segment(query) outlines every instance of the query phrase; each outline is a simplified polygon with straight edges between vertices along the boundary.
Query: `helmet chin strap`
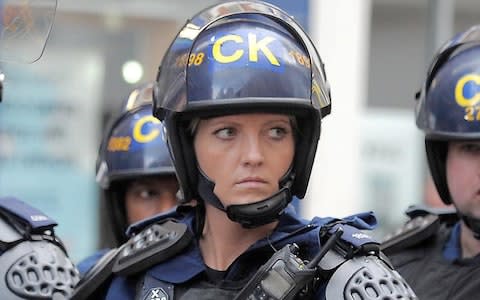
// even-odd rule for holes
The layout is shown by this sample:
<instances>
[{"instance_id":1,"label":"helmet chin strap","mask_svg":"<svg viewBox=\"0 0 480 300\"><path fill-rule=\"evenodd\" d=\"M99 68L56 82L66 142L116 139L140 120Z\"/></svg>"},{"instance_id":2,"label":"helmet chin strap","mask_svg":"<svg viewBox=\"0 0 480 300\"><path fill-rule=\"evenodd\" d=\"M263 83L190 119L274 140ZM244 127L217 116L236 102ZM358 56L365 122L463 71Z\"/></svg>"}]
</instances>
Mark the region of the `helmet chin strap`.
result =
<instances>
[{"instance_id":1,"label":"helmet chin strap","mask_svg":"<svg viewBox=\"0 0 480 300\"><path fill-rule=\"evenodd\" d=\"M247 204L231 205L225 208L214 192L215 183L210 180L201 172L199 172L198 183L198 191L201 198L217 208L225 212L230 220L239 223L246 228L253 228L273 222L277 220L292 199L291 190L292 183L295 176L293 172L289 171L287 175L280 182L281 187L279 191L268 198L252 203Z\"/></svg>"},{"instance_id":2,"label":"helmet chin strap","mask_svg":"<svg viewBox=\"0 0 480 300\"><path fill-rule=\"evenodd\" d=\"M463 213L458 212L458 213L460 217L464 222L467 227L471 229L473 233L475 238L478 240L480 240L480 219L465 215L461 214Z\"/></svg>"}]
</instances>

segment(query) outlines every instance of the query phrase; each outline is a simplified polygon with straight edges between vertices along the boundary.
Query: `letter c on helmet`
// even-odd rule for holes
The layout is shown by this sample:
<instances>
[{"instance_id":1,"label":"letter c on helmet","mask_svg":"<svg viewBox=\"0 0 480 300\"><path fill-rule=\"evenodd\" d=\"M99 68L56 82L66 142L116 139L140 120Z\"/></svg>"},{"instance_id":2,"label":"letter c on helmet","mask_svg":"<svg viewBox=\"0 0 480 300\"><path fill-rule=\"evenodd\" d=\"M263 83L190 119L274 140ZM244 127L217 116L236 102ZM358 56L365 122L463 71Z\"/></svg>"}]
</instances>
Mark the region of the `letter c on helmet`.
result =
<instances>
[{"instance_id":1,"label":"letter c on helmet","mask_svg":"<svg viewBox=\"0 0 480 300\"><path fill-rule=\"evenodd\" d=\"M155 139L160 134L160 130L156 128L145 134L141 132L144 126L144 125L150 122L156 124L161 122L158 119L153 116L146 116L138 120L133 129L133 136L136 141L140 143L147 143Z\"/></svg>"}]
</instances>

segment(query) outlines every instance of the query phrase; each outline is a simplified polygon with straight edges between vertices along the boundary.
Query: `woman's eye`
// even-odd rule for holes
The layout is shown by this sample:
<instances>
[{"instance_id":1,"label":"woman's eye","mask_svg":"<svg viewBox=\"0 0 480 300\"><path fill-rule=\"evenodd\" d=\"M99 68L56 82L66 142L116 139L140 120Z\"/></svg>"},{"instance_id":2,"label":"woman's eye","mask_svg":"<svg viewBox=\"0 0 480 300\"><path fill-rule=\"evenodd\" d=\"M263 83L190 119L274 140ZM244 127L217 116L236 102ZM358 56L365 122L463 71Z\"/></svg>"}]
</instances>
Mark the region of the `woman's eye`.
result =
<instances>
[{"instance_id":1,"label":"woman's eye","mask_svg":"<svg viewBox=\"0 0 480 300\"><path fill-rule=\"evenodd\" d=\"M235 135L235 130L232 128L223 128L216 131L215 130L215 135L220 138L223 139L228 139Z\"/></svg>"},{"instance_id":2,"label":"woman's eye","mask_svg":"<svg viewBox=\"0 0 480 300\"><path fill-rule=\"evenodd\" d=\"M288 132L287 129L280 127L276 127L271 129L270 128L269 133L270 137L277 139L283 138Z\"/></svg>"},{"instance_id":3,"label":"woman's eye","mask_svg":"<svg viewBox=\"0 0 480 300\"><path fill-rule=\"evenodd\" d=\"M474 143L464 143L463 145L462 143L461 149L466 152L471 153L480 153L480 144Z\"/></svg>"},{"instance_id":4,"label":"woman's eye","mask_svg":"<svg viewBox=\"0 0 480 300\"><path fill-rule=\"evenodd\" d=\"M155 191L147 189L144 189L140 190L138 194L139 194L140 197L145 199L154 197L158 194Z\"/></svg>"}]
</instances>

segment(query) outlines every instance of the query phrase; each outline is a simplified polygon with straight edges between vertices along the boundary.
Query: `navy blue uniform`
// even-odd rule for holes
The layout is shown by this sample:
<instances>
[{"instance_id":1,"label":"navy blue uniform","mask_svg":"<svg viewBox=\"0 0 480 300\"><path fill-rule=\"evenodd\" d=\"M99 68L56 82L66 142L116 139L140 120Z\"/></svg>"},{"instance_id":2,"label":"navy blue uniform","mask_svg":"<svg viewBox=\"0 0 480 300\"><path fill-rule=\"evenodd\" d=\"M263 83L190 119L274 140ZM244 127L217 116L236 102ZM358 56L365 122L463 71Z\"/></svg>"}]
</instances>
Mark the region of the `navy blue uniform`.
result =
<instances>
[{"instance_id":1,"label":"navy blue uniform","mask_svg":"<svg viewBox=\"0 0 480 300\"><path fill-rule=\"evenodd\" d=\"M290 243L296 243L300 248L300 258L311 259L321 248L319 234L321 226L335 219L332 218L315 218L310 221L304 220L295 215L293 208L290 206L280 218L278 226L270 236L258 241L232 263L226 272L220 272L209 269L205 265L197 241L193 240L188 247L174 257L149 268L136 278L114 277L106 290L106 299L134 299L137 292L141 295L138 299L155 299L168 295L168 299L232 299L242 288L255 273L272 255L275 249L277 250ZM347 223L360 229L373 229L376 221L372 213L366 213L353 216L343 220ZM192 232L195 219L193 211L189 211L178 220L186 224ZM134 226L130 231L136 232L155 221L159 221L157 217ZM314 299L323 299L326 282L321 282ZM171 217L176 214L171 214L163 217ZM175 217L180 217L177 213Z\"/></svg>"},{"instance_id":2,"label":"navy blue uniform","mask_svg":"<svg viewBox=\"0 0 480 300\"><path fill-rule=\"evenodd\" d=\"M462 253L460 245L460 225L458 222L455 226L451 227L442 226L433 236L397 253L388 254L393 265L410 285L420 299L449 300L460 299L464 300L477 299L480 294L480 256L465 259L461 257Z\"/></svg>"}]
</instances>

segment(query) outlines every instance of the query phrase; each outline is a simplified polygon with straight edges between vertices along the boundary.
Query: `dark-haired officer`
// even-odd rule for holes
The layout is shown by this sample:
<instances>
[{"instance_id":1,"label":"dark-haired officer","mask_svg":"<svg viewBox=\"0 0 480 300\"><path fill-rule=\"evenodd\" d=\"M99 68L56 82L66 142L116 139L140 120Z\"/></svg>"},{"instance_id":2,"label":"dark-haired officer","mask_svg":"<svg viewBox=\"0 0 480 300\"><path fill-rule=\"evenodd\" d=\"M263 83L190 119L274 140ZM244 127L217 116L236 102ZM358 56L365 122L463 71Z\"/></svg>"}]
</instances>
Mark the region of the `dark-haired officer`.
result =
<instances>
[{"instance_id":1,"label":"dark-haired officer","mask_svg":"<svg viewBox=\"0 0 480 300\"><path fill-rule=\"evenodd\" d=\"M112 118L105 135L99 148L97 163L97 172L96 179L104 193L106 211L115 239L115 246L120 246L128 240L126 233L128 226L158 214L167 212L175 208L177 203L176 196L179 189L173 164L166 144L164 127L160 121L152 115L152 92L153 83L148 83L134 89L123 103L119 113ZM83 274L95 264L97 260L107 253L108 249L104 249L85 259L78 264L79 271Z\"/></svg>"},{"instance_id":2,"label":"dark-haired officer","mask_svg":"<svg viewBox=\"0 0 480 300\"><path fill-rule=\"evenodd\" d=\"M389 254L394 265L409 283L421 299L476 299L480 293L480 123L480 26L474 26L452 38L441 48L431 64L423 86L417 98L416 121L417 125L425 134L426 153L431 174L442 201L446 204L453 204L454 210L442 210L410 209L408 213L413 219L395 234L389 237L383 245L385 253Z\"/></svg>"}]
</instances>

